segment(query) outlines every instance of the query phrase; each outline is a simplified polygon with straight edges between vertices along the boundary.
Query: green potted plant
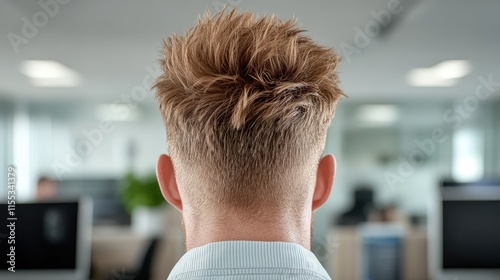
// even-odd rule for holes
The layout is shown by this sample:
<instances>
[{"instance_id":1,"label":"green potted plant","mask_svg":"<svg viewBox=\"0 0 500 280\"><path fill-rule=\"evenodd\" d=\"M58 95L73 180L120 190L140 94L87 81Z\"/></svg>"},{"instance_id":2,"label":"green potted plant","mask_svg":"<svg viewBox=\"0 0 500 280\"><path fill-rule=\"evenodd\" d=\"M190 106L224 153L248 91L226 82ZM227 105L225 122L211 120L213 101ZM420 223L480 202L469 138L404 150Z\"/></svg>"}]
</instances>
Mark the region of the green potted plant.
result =
<instances>
[{"instance_id":1,"label":"green potted plant","mask_svg":"<svg viewBox=\"0 0 500 280\"><path fill-rule=\"evenodd\" d=\"M131 213L132 227L133 231L141 235L146 235L148 236L160 234L162 232L165 222L165 205L167 205L161 193L155 174L151 174L141 177L132 172L128 172L123 180L122 198L125 208Z\"/></svg>"}]
</instances>

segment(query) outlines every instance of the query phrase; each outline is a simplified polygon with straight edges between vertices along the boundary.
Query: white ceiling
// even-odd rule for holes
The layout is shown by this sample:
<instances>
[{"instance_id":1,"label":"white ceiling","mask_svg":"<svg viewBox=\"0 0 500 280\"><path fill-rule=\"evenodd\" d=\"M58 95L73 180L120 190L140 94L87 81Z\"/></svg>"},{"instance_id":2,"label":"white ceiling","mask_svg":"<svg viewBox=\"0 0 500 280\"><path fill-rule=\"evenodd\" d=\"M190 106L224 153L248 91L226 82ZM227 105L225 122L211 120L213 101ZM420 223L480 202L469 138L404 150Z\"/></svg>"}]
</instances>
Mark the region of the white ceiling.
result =
<instances>
[{"instance_id":1,"label":"white ceiling","mask_svg":"<svg viewBox=\"0 0 500 280\"><path fill-rule=\"evenodd\" d=\"M387 10L387 3L396 0L346 1L312 1L220 0L198 1L193 0L159 1L109 0L73 1L60 6L60 11L25 44L19 46L19 53L15 53L7 36L10 31L20 35L23 24L22 17L32 18L35 13L42 10L37 1L0 0L0 99L17 99L38 102L73 101L110 102L141 84L148 66L156 67L162 39L173 32L182 33L195 23L197 16L208 8L213 11L217 8L215 3L240 3L239 8L264 14L274 13L284 19L296 16L314 38L329 46L338 48L343 42L353 44L356 26L362 29L374 18L369 12ZM500 81L500 0L401 0L402 13L393 21L394 25L387 32L373 40L358 54L354 54L351 59L344 58L340 71L342 86L352 100L368 100L373 101L388 100L441 99L458 98L473 93L478 81L476 77L492 75L494 81ZM409 86L405 80L408 71L417 67L428 67L447 59L464 59L472 61L473 72L452 88L417 88ZM73 88L36 88L17 70L22 60L56 60L79 72L83 78L81 86Z\"/></svg>"}]
</instances>

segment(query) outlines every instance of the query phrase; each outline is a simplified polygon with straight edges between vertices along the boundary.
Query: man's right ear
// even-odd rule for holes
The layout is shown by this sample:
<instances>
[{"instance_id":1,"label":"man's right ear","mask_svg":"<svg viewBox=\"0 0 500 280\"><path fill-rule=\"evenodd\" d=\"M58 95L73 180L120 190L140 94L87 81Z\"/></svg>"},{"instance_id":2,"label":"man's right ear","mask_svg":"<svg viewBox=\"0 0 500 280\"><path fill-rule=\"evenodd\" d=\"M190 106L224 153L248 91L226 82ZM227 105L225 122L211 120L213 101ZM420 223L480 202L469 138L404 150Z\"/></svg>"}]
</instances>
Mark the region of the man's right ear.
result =
<instances>
[{"instance_id":1,"label":"man's right ear","mask_svg":"<svg viewBox=\"0 0 500 280\"><path fill-rule=\"evenodd\" d=\"M170 157L164 154L159 157L156 168L156 173L161 192L163 196L169 203L180 211L182 211L182 203L179 192L175 177L173 165Z\"/></svg>"}]
</instances>

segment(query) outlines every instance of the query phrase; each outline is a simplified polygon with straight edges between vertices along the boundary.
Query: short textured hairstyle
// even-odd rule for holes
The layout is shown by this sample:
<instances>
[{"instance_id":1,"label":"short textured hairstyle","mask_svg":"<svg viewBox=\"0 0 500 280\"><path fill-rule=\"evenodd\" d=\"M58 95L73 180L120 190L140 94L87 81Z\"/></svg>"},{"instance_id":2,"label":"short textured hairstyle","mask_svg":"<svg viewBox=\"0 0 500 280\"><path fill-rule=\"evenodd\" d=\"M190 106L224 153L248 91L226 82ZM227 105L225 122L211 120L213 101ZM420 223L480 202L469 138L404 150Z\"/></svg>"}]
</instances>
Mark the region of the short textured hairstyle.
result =
<instances>
[{"instance_id":1,"label":"short textured hairstyle","mask_svg":"<svg viewBox=\"0 0 500 280\"><path fill-rule=\"evenodd\" d=\"M183 36L173 35L165 40L161 63L163 71L154 86L157 98L167 131L167 142L181 196L200 208L221 206L250 213L256 213L272 209L285 211L306 203L305 199L314 187L318 163L324 148L326 133L339 98L344 95L338 84L336 69L340 60L332 49L321 46L305 35L294 19L283 22L274 16L256 17L252 12L238 12L233 10L221 12L212 17L208 14L199 18L197 24Z\"/></svg>"}]
</instances>

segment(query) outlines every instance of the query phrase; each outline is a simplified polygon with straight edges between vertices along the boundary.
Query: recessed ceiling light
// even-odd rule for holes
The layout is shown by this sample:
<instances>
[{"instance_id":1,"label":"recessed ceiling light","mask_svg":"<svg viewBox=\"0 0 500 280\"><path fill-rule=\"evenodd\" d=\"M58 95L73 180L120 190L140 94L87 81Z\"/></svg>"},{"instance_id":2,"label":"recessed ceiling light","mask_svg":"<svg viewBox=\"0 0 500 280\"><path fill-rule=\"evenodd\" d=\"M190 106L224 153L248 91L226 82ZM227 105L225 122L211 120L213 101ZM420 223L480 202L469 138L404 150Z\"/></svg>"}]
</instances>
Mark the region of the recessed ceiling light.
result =
<instances>
[{"instance_id":1,"label":"recessed ceiling light","mask_svg":"<svg viewBox=\"0 0 500 280\"><path fill-rule=\"evenodd\" d=\"M79 77L71 76L64 78L46 78L40 79L30 78L30 81L34 86L39 87L74 87L79 85L80 81Z\"/></svg>"},{"instance_id":2,"label":"recessed ceiling light","mask_svg":"<svg viewBox=\"0 0 500 280\"><path fill-rule=\"evenodd\" d=\"M407 77L408 82L413 86L420 87L450 87L456 85L459 81L456 79L443 79L438 77L431 71L429 71L429 68L417 68L412 70L411 70Z\"/></svg>"},{"instance_id":3,"label":"recessed ceiling light","mask_svg":"<svg viewBox=\"0 0 500 280\"><path fill-rule=\"evenodd\" d=\"M80 75L75 71L60 63L56 61L48 60L27 60L22 63L20 67L21 73L30 78L33 85L41 87L70 87L79 85L80 81Z\"/></svg>"},{"instance_id":4,"label":"recessed ceiling light","mask_svg":"<svg viewBox=\"0 0 500 280\"><path fill-rule=\"evenodd\" d=\"M454 86L458 83L459 79L471 73L471 67L470 62L463 60L447 60L428 68L417 68L410 71L407 76L407 79L410 85L420 87L449 87Z\"/></svg>"},{"instance_id":5,"label":"recessed ceiling light","mask_svg":"<svg viewBox=\"0 0 500 280\"><path fill-rule=\"evenodd\" d=\"M461 78L469 74L470 74L471 68L470 62L463 60L448 60L440 63L436 65L432 68L436 77L443 79L454 79Z\"/></svg>"}]
</instances>

